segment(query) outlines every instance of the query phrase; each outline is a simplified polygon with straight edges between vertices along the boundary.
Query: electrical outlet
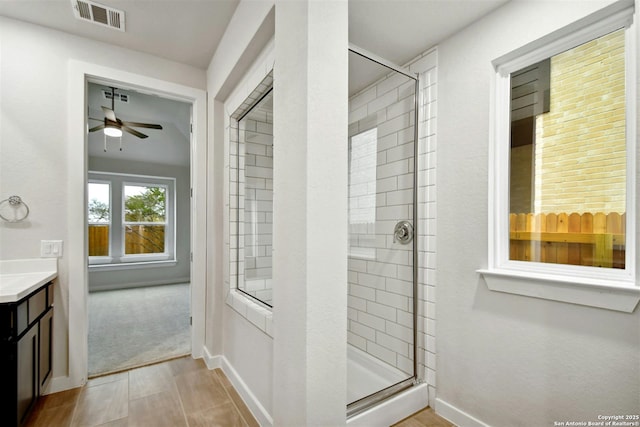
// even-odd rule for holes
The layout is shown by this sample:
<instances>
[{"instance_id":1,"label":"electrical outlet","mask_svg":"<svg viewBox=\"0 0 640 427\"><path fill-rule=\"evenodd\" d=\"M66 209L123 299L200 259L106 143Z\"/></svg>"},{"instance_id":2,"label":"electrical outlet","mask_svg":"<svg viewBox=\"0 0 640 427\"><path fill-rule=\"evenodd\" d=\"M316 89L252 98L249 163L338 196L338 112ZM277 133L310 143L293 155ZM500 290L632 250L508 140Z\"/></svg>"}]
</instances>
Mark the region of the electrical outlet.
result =
<instances>
[{"instance_id":1,"label":"electrical outlet","mask_svg":"<svg viewBox=\"0 0 640 427\"><path fill-rule=\"evenodd\" d=\"M46 258L59 258L62 256L63 246L63 240L41 240L41 257Z\"/></svg>"}]
</instances>

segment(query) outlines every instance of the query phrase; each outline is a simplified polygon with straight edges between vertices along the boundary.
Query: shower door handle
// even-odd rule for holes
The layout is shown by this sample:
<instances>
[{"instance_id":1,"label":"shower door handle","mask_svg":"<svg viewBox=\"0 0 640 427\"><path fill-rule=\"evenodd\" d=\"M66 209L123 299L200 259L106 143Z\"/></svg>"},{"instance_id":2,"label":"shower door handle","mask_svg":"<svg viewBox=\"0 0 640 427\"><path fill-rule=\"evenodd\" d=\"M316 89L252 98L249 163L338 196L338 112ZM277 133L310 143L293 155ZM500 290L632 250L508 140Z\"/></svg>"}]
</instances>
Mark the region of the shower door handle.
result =
<instances>
[{"instance_id":1,"label":"shower door handle","mask_svg":"<svg viewBox=\"0 0 640 427\"><path fill-rule=\"evenodd\" d=\"M404 220L397 223L394 229L394 243L398 242L401 244L407 244L413 240L414 230L412 225L408 220Z\"/></svg>"}]
</instances>

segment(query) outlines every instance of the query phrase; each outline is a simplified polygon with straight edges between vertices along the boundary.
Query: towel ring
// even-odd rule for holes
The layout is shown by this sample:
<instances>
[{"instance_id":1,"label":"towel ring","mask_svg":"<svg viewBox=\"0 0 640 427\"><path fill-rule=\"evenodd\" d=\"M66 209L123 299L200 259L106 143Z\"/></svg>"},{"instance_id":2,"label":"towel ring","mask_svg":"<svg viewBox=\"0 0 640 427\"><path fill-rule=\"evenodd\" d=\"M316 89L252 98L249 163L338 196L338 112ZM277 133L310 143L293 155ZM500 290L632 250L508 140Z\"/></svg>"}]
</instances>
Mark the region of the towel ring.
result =
<instances>
[{"instance_id":1,"label":"towel ring","mask_svg":"<svg viewBox=\"0 0 640 427\"><path fill-rule=\"evenodd\" d=\"M4 200L0 201L0 218L5 221L10 222L20 222L24 220L28 217L29 213L29 208L25 202L18 196L14 195ZM15 217L12 219L7 218L2 213L2 209L8 204L11 208L12 206L15 212L19 206L24 206L25 211L23 216L19 217Z\"/></svg>"}]
</instances>

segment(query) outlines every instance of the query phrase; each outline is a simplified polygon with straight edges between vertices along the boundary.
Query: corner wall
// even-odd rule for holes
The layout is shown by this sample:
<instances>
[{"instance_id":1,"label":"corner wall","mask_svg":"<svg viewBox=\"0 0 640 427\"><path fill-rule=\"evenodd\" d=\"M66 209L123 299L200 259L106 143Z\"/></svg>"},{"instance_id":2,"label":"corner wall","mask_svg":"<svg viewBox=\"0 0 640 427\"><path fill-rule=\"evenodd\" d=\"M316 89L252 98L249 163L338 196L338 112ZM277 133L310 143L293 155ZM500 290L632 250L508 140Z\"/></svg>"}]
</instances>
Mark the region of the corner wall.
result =
<instances>
[{"instance_id":1,"label":"corner wall","mask_svg":"<svg viewBox=\"0 0 640 427\"><path fill-rule=\"evenodd\" d=\"M437 400L435 410L460 425L523 426L554 425L554 421L598 421L598 415L638 413L638 397L640 393L640 308L629 314L490 291L475 270L487 267L488 229L488 162L493 82L492 60L581 18L610 3L603 1L575 2L511 2L442 43L438 46L438 166L437 171L438 265L436 271L438 282Z\"/></svg>"}]
</instances>

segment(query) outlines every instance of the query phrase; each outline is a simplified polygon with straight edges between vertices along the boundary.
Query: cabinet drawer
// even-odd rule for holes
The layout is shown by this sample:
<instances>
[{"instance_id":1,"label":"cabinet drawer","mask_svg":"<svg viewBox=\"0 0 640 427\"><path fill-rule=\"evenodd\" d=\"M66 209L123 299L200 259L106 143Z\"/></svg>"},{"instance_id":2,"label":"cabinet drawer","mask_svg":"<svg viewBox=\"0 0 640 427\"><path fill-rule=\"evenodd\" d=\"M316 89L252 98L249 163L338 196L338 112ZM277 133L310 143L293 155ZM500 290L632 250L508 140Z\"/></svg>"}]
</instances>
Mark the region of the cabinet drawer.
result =
<instances>
[{"instance_id":1,"label":"cabinet drawer","mask_svg":"<svg viewBox=\"0 0 640 427\"><path fill-rule=\"evenodd\" d=\"M47 287L45 286L38 292L29 298L29 325L33 322L42 314L43 314L47 307Z\"/></svg>"}]
</instances>

